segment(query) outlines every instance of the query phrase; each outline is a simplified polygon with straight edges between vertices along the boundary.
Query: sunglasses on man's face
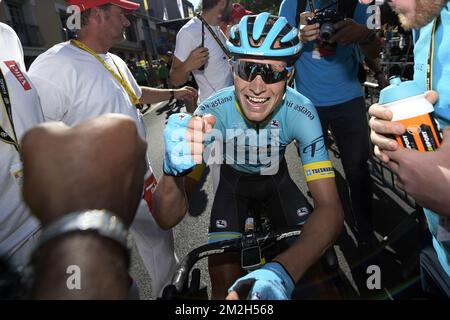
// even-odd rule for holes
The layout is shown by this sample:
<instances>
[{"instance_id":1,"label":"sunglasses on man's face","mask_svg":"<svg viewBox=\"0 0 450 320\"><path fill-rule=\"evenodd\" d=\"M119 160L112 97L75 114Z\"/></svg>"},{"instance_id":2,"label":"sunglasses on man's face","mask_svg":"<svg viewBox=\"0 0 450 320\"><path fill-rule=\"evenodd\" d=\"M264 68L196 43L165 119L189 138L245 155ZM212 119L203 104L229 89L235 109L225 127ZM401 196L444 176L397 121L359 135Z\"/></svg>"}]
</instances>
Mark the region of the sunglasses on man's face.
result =
<instances>
[{"instance_id":1,"label":"sunglasses on man's face","mask_svg":"<svg viewBox=\"0 0 450 320\"><path fill-rule=\"evenodd\" d=\"M287 79L290 75L293 70L293 67L289 67L277 64L270 64L236 60L231 60L232 65L234 73L238 76L245 81L251 82L255 79L257 75L260 75L263 81L267 84L273 84Z\"/></svg>"}]
</instances>

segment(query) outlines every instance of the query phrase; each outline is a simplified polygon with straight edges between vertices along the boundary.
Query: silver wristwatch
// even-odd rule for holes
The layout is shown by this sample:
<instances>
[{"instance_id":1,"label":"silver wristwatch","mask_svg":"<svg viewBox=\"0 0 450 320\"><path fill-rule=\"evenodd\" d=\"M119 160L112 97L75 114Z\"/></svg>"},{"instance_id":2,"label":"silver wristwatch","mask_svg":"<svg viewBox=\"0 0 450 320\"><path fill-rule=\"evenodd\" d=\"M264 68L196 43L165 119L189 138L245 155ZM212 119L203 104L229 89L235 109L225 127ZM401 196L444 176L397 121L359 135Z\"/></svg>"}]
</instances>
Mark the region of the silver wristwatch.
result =
<instances>
[{"instance_id":1,"label":"silver wristwatch","mask_svg":"<svg viewBox=\"0 0 450 320\"><path fill-rule=\"evenodd\" d=\"M120 219L107 210L90 210L84 211L74 212L64 216L53 222L48 226L44 228L38 245L36 250L50 240L65 234L75 232L94 232L101 236L112 240L120 244L129 255L130 249L130 242L128 228L124 225Z\"/></svg>"}]
</instances>

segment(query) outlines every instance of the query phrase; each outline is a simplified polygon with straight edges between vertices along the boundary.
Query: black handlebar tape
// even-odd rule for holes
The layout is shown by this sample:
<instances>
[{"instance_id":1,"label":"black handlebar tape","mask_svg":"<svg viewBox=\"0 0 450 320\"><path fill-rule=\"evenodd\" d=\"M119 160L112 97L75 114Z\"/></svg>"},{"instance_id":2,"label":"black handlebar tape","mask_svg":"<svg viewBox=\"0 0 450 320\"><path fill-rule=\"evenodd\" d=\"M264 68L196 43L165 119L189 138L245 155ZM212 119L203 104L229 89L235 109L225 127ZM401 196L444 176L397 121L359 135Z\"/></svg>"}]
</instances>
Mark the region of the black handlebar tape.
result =
<instances>
[{"instance_id":1,"label":"black handlebar tape","mask_svg":"<svg viewBox=\"0 0 450 320\"><path fill-rule=\"evenodd\" d=\"M191 293L195 293L199 291L200 289L200 270L197 268L196 268L192 270L191 277L190 285L188 289L188 292Z\"/></svg>"}]
</instances>

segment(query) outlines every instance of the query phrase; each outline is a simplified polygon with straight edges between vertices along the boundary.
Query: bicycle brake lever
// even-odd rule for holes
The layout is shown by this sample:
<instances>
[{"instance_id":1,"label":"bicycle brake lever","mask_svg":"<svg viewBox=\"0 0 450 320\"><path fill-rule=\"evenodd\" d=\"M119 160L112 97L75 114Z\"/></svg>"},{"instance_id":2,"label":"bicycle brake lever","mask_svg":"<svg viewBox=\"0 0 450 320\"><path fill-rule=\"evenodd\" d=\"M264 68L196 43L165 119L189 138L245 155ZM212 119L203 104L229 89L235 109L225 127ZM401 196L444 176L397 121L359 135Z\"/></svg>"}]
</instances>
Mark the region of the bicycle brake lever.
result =
<instances>
[{"instance_id":1,"label":"bicycle brake lever","mask_svg":"<svg viewBox=\"0 0 450 320\"><path fill-rule=\"evenodd\" d=\"M252 278L250 279L246 279L238 282L233 289L238 295L240 300L247 300L251 300L251 292L256 281L256 279ZM245 297L245 299L242 299L242 297Z\"/></svg>"}]
</instances>

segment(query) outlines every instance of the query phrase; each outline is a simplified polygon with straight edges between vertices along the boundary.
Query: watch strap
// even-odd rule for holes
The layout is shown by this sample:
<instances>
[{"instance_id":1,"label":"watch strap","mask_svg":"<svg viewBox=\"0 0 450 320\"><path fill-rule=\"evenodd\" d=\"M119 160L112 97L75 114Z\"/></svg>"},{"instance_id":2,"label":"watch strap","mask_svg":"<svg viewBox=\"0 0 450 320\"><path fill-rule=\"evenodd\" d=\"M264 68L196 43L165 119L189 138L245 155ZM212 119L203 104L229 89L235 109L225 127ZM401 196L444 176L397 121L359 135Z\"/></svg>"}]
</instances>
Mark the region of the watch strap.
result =
<instances>
[{"instance_id":1,"label":"watch strap","mask_svg":"<svg viewBox=\"0 0 450 320\"><path fill-rule=\"evenodd\" d=\"M37 250L45 243L57 237L71 233L80 232L94 232L101 236L112 240L121 245L128 254L130 249L129 240L129 234L128 229L120 219L107 210L89 210L87 211L81 211L70 213L58 219L43 229L38 245L36 249Z\"/></svg>"}]
</instances>

